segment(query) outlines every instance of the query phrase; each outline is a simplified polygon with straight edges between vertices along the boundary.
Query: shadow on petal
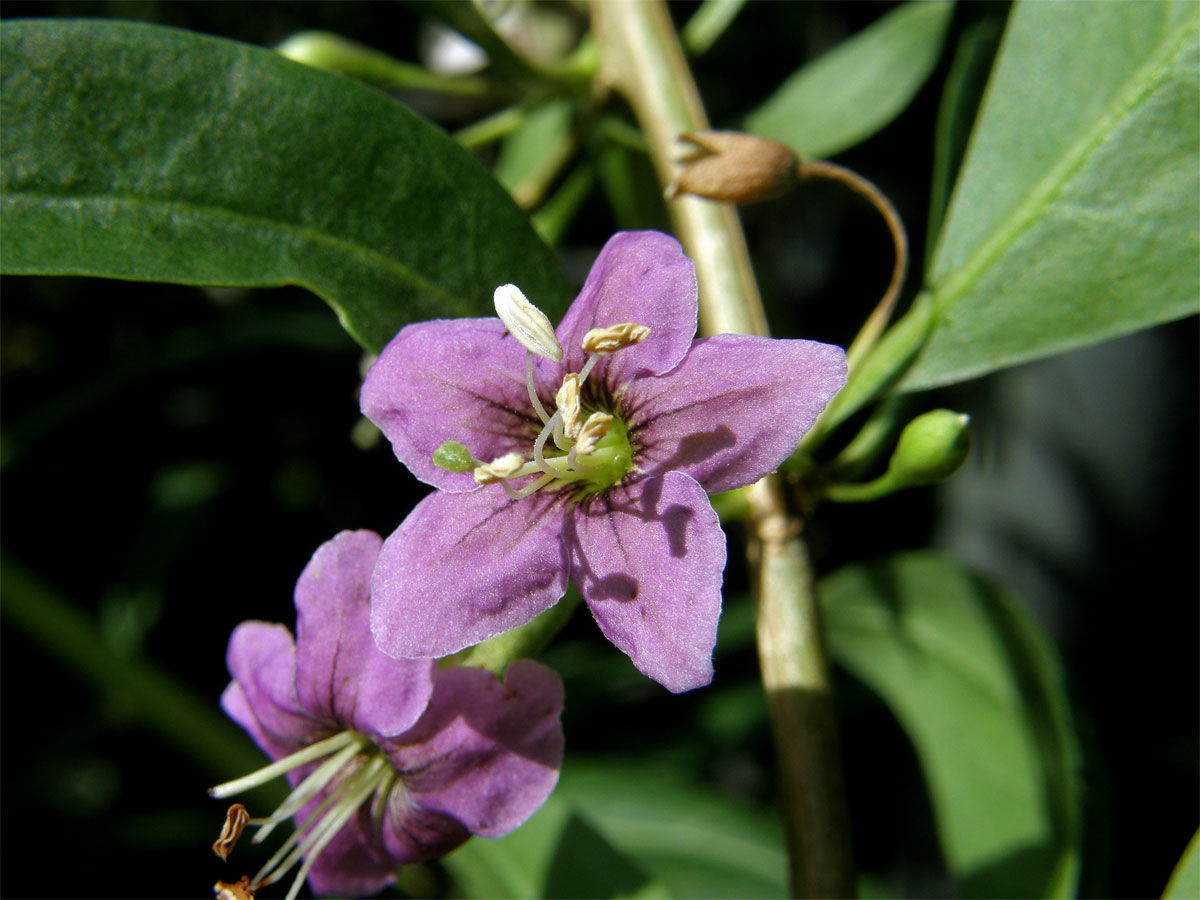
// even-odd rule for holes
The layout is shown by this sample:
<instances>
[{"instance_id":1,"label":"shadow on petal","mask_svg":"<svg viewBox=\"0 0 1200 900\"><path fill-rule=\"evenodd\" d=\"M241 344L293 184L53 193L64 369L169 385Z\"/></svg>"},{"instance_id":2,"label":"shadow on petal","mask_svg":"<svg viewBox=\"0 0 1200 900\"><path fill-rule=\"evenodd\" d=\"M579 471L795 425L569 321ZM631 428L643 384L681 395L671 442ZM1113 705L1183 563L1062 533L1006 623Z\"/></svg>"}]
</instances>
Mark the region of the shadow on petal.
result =
<instances>
[{"instance_id":1,"label":"shadow on petal","mask_svg":"<svg viewBox=\"0 0 1200 900\"><path fill-rule=\"evenodd\" d=\"M645 473L651 476L662 475L671 471L685 471L729 450L737 444L737 438L733 431L725 425L721 425L710 431L690 434L680 439L673 453L668 457L659 460ZM642 453L655 459L667 449L662 444L648 446Z\"/></svg>"}]
</instances>

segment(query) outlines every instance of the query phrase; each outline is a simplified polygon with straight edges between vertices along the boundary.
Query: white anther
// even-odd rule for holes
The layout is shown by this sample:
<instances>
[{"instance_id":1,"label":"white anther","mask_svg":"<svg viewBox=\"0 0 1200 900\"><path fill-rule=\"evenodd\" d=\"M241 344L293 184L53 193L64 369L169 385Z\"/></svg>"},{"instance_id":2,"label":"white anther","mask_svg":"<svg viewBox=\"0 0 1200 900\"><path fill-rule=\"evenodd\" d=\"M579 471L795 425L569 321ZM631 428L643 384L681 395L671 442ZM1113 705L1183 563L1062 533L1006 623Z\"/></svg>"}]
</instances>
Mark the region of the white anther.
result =
<instances>
[{"instance_id":1,"label":"white anther","mask_svg":"<svg viewBox=\"0 0 1200 900\"><path fill-rule=\"evenodd\" d=\"M494 304L497 315L514 338L524 347L534 354L557 362L563 359L563 350L546 315L530 302L518 287L512 284L498 286L494 293Z\"/></svg>"},{"instance_id":2,"label":"white anther","mask_svg":"<svg viewBox=\"0 0 1200 900\"><path fill-rule=\"evenodd\" d=\"M649 336L651 330L647 326L628 322L603 328L593 329L586 333L582 342L582 348L586 353L610 354L625 347L639 343Z\"/></svg>"},{"instance_id":3,"label":"white anther","mask_svg":"<svg viewBox=\"0 0 1200 900\"><path fill-rule=\"evenodd\" d=\"M590 455L596 448L599 442L608 432L614 416L600 412L594 412L587 420L581 428L574 450L575 455L585 456Z\"/></svg>"},{"instance_id":4,"label":"white anther","mask_svg":"<svg viewBox=\"0 0 1200 900\"><path fill-rule=\"evenodd\" d=\"M475 482L482 485L495 483L514 476L525 464L525 458L519 452L511 452L488 463L476 467L473 473Z\"/></svg>"},{"instance_id":5,"label":"white anther","mask_svg":"<svg viewBox=\"0 0 1200 900\"><path fill-rule=\"evenodd\" d=\"M561 386L556 394L555 401L557 409L562 415L564 432L569 439L574 440L579 436L581 425L581 410L579 398L579 375L574 373L569 373L564 378Z\"/></svg>"}]
</instances>

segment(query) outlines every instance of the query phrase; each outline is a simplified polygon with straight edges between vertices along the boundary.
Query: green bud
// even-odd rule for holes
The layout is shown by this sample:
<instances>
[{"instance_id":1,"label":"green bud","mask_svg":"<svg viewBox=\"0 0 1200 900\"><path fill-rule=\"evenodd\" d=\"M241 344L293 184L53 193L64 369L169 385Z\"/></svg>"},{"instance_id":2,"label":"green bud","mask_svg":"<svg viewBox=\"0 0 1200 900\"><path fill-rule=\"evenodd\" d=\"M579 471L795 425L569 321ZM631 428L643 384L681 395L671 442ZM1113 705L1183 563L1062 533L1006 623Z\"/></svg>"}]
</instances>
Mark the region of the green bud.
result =
<instances>
[{"instance_id":1,"label":"green bud","mask_svg":"<svg viewBox=\"0 0 1200 900\"><path fill-rule=\"evenodd\" d=\"M958 470L968 456L970 448L969 416L942 409L928 412L912 420L903 430L890 461L887 475L901 486L927 485L944 480Z\"/></svg>"},{"instance_id":2,"label":"green bud","mask_svg":"<svg viewBox=\"0 0 1200 900\"><path fill-rule=\"evenodd\" d=\"M435 465L448 471L458 473L470 471L475 468L476 462L463 444L455 441L445 441L433 454L433 461Z\"/></svg>"}]
</instances>

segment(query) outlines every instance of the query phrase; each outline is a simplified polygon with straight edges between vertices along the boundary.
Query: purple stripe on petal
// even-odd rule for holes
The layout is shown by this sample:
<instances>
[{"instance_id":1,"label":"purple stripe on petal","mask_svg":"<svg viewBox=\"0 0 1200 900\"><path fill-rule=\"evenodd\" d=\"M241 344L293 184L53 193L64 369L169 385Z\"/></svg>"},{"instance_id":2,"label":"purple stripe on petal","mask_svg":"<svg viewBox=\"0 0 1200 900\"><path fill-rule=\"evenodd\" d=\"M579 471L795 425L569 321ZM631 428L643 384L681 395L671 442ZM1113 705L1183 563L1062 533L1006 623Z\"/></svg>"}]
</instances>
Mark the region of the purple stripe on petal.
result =
<instances>
[{"instance_id":1,"label":"purple stripe on petal","mask_svg":"<svg viewBox=\"0 0 1200 900\"><path fill-rule=\"evenodd\" d=\"M711 659L721 607L722 574L726 559L725 540L716 515L700 485L687 475L673 472L597 496L577 507L563 529L572 558L572 576L606 637L629 656L638 669L675 693L708 685L713 675Z\"/></svg>"},{"instance_id":2,"label":"purple stripe on petal","mask_svg":"<svg viewBox=\"0 0 1200 900\"><path fill-rule=\"evenodd\" d=\"M657 375L670 370L682 360L697 330L698 292L694 266L676 239L658 231L620 232L608 240L594 264L583 288L556 331L565 352L565 371L580 372L585 357L579 344L590 329L631 322L649 326L651 334L643 343L620 350L597 365L595 377L615 386L637 372L646 371Z\"/></svg>"},{"instance_id":3,"label":"purple stripe on petal","mask_svg":"<svg viewBox=\"0 0 1200 900\"><path fill-rule=\"evenodd\" d=\"M719 335L695 341L685 360L666 376L638 378L624 385L620 400L635 448L635 466L650 476L678 470L694 477L710 494L750 484L774 470L794 449L847 377L843 349L818 342L733 335Z\"/></svg>"},{"instance_id":4,"label":"purple stripe on petal","mask_svg":"<svg viewBox=\"0 0 1200 900\"><path fill-rule=\"evenodd\" d=\"M509 666L502 684L488 671L465 668L442 669L437 673L433 700L424 718L407 733L382 745L404 782L410 807L392 835L384 834L394 855L422 833L428 843L436 817L447 816L479 836L499 837L515 829L543 804L557 781L564 743L560 720L564 691L557 673L531 660L518 660Z\"/></svg>"},{"instance_id":5,"label":"purple stripe on petal","mask_svg":"<svg viewBox=\"0 0 1200 900\"><path fill-rule=\"evenodd\" d=\"M392 736L405 730L420 717L432 692L432 660L394 659L378 651L370 633L370 578L383 541L371 531L344 531L318 548L298 580L295 596L297 615L296 663L296 691L299 701L309 712L331 718L366 735Z\"/></svg>"},{"instance_id":6,"label":"purple stripe on petal","mask_svg":"<svg viewBox=\"0 0 1200 900\"><path fill-rule=\"evenodd\" d=\"M405 327L385 348L366 376L360 396L361 411L387 435L397 457L422 481L442 490L459 492L477 489L470 472L453 474L434 465L431 456L445 441L459 441L479 460L487 462L514 450L528 451L542 426L529 401L525 378L525 350L505 330L499 319L460 319L423 322Z\"/></svg>"},{"instance_id":7,"label":"purple stripe on petal","mask_svg":"<svg viewBox=\"0 0 1200 900\"><path fill-rule=\"evenodd\" d=\"M402 657L441 657L525 623L555 603L565 592L567 565L560 537L565 501L556 492L540 491L520 500L510 500L499 485L492 485L468 495L435 493L423 500L385 542L372 578L372 630L378 647L388 655Z\"/></svg>"}]
</instances>

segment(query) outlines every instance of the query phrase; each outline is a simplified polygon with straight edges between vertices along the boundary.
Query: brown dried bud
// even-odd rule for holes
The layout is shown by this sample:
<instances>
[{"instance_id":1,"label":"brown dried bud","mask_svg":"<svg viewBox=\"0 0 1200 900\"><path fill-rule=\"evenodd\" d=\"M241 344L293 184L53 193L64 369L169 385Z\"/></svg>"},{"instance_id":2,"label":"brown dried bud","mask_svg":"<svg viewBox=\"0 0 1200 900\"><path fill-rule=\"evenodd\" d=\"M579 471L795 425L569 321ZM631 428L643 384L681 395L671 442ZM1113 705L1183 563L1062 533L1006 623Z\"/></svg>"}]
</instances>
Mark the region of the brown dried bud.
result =
<instances>
[{"instance_id":1,"label":"brown dried bud","mask_svg":"<svg viewBox=\"0 0 1200 900\"><path fill-rule=\"evenodd\" d=\"M798 183L797 165L798 157L787 147L776 142L743 133L720 131L705 131L695 134L682 134L678 140L689 145L687 153L680 160L684 172L666 189L665 195L669 199L681 194L690 194L716 201L742 204L776 198L788 192Z\"/></svg>"},{"instance_id":2,"label":"brown dried bud","mask_svg":"<svg viewBox=\"0 0 1200 900\"><path fill-rule=\"evenodd\" d=\"M237 842L250 820L249 814L245 806L236 802L227 809L226 819L219 837L212 846L213 852L225 861Z\"/></svg>"}]
</instances>

